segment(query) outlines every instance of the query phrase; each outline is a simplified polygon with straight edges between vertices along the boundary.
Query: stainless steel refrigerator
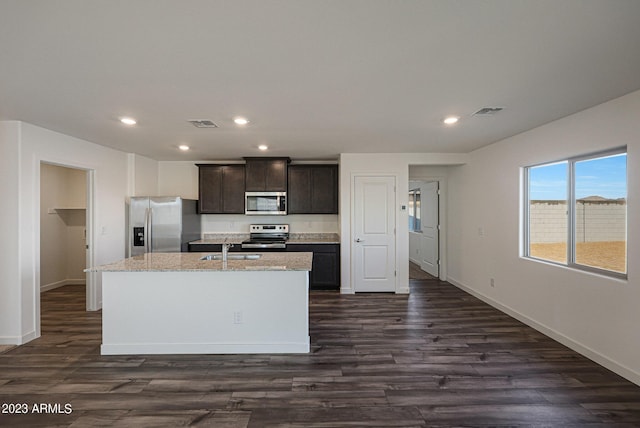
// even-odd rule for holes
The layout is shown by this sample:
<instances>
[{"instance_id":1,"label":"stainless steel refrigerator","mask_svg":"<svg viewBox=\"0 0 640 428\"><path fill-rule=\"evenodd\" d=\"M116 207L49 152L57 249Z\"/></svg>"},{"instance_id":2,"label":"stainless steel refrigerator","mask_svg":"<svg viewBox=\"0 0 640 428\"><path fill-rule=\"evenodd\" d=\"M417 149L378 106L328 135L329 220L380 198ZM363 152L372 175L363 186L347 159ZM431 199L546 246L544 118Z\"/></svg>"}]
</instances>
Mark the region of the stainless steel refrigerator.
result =
<instances>
[{"instance_id":1,"label":"stainless steel refrigerator","mask_svg":"<svg viewBox=\"0 0 640 428\"><path fill-rule=\"evenodd\" d=\"M200 217L197 213L197 201L175 197L131 197L128 202L128 220L127 224L128 242L127 256L129 257L150 252L175 252L188 251L187 243L201 238Z\"/></svg>"}]
</instances>

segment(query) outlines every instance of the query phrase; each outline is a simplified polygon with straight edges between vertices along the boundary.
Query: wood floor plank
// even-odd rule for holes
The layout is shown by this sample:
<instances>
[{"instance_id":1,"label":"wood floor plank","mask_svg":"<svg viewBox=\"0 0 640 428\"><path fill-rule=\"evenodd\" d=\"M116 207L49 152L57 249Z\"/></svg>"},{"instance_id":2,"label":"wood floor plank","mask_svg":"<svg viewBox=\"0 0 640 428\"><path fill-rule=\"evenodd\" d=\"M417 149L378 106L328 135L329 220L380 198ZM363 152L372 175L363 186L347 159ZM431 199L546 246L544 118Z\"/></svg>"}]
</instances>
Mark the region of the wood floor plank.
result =
<instances>
[{"instance_id":1,"label":"wood floor plank","mask_svg":"<svg viewBox=\"0 0 640 428\"><path fill-rule=\"evenodd\" d=\"M411 295L375 294L342 295L329 292L310 293L310 354L245 355L158 355L100 356L101 312L85 312L84 287L72 285L42 294L42 337L27 344L0 353L0 403L54 404L73 406L71 414L0 414L0 426L38 427L161 426L238 427L450 427L454 426L501 427L640 427L640 387L630 382L447 283L435 279L411 280Z\"/></svg>"}]
</instances>

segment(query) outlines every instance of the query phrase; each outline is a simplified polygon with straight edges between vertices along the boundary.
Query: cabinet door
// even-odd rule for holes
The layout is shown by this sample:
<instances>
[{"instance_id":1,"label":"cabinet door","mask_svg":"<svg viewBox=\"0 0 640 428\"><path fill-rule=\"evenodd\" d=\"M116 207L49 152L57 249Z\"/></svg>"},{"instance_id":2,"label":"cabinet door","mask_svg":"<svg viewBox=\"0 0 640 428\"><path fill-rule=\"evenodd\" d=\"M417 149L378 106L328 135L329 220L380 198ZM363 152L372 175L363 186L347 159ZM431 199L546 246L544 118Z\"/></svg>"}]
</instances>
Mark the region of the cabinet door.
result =
<instances>
[{"instance_id":1,"label":"cabinet door","mask_svg":"<svg viewBox=\"0 0 640 428\"><path fill-rule=\"evenodd\" d=\"M302 214L311 213L312 209L311 204L311 168L304 166L295 166L289 167L288 176L288 191L287 195L288 199L288 214Z\"/></svg>"},{"instance_id":2,"label":"cabinet door","mask_svg":"<svg viewBox=\"0 0 640 428\"><path fill-rule=\"evenodd\" d=\"M338 254L335 252L323 253L325 252L314 252L313 261L313 268L311 274L311 283L313 289L318 290L339 289L339 279Z\"/></svg>"},{"instance_id":3,"label":"cabinet door","mask_svg":"<svg viewBox=\"0 0 640 428\"><path fill-rule=\"evenodd\" d=\"M246 158L246 191L287 191L287 174L288 158Z\"/></svg>"},{"instance_id":4,"label":"cabinet door","mask_svg":"<svg viewBox=\"0 0 640 428\"><path fill-rule=\"evenodd\" d=\"M229 165L223 167L222 186L222 212L228 214L244 214L245 210L245 195L245 169L244 165Z\"/></svg>"},{"instance_id":5,"label":"cabinet door","mask_svg":"<svg viewBox=\"0 0 640 428\"><path fill-rule=\"evenodd\" d=\"M199 197L198 212L201 214L244 214L244 182L245 178L244 165L208 165L198 165L199 169Z\"/></svg>"},{"instance_id":6,"label":"cabinet door","mask_svg":"<svg viewBox=\"0 0 640 428\"><path fill-rule=\"evenodd\" d=\"M338 169L337 165L294 165L289 167L289 173L288 202L290 214L338 214Z\"/></svg>"},{"instance_id":7,"label":"cabinet door","mask_svg":"<svg viewBox=\"0 0 640 428\"><path fill-rule=\"evenodd\" d=\"M222 210L222 167L215 165L199 165L199 195L198 212L202 214L211 213L220 213Z\"/></svg>"},{"instance_id":8,"label":"cabinet door","mask_svg":"<svg viewBox=\"0 0 640 428\"><path fill-rule=\"evenodd\" d=\"M309 282L311 290L339 290L340 286L340 248L338 244L287 244L287 252L313 252L312 270L309 274Z\"/></svg>"},{"instance_id":9,"label":"cabinet door","mask_svg":"<svg viewBox=\"0 0 640 428\"><path fill-rule=\"evenodd\" d=\"M316 166L311 169L311 212L319 214L338 214L338 179L337 181L338 169L336 165L328 165L326 166Z\"/></svg>"},{"instance_id":10,"label":"cabinet door","mask_svg":"<svg viewBox=\"0 0 640 428\"><path fill-rule=\"evenodd\" d=\"M222 244L188 244L188 251L191 252L221 252L222 250Z\"/></svg>"},{"instance_id":11,"label":"cabinet door","mask_svg":"<svg viewBox=\"0 0 640 428\"><path fill-rule=\"evenodd\" d=\"M207 244L201 243L197 244L189 243L188 246L188 252L197 252L218 253L222 252L222 244ZM228 250L231 252L241 252L241 244L235 244Z\"/></svg>"},{"instance_id":12,"label":"cabinet door","mask_svg":"<svg viewBox=\"0 0 640 428\"><path fill-rule=\"evenodd\" d=\"M265 167L265 173L266 191L287 191L287 161L283 159L276 159L278 160L273 160L267 163Z\"/></svg>"},{"instance_id":13,"label":"cabinet door","mask_svg":"<svg viewBox=\"0 0 640 428\"><path fill-rule=\"evenodd\" d=\"M265 174L266 162L262 160L247 160L245 172L246 182L246 191L265 191L266 187Z\"/></svg>"}]
</instances>

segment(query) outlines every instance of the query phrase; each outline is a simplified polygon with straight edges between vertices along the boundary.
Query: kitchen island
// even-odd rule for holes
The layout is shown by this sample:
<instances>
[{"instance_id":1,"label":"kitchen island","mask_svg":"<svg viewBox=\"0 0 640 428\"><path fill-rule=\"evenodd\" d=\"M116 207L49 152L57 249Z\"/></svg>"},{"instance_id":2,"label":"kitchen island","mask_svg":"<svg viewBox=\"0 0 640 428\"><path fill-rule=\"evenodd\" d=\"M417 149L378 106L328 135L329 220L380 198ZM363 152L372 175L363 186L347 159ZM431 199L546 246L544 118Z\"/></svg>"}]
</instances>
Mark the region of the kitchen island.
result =
<instances>
[{"instance_id":1,"label":"kitchen island","mask_svg":"<svg viewBox=\"0 0 640 428\"><path fill-rule=\"evenodd\" d=\"M220 253L149 253L87 270L102 273L103 314L101 354L106 355L133 354L176 354L309 353L308 293L308 274L312 265L312 253L277 253L258 253L246 259L237 260L238 254L229 254L229 260L203 260L206 256L221 257Z\"/></svg>"}]
</instances>

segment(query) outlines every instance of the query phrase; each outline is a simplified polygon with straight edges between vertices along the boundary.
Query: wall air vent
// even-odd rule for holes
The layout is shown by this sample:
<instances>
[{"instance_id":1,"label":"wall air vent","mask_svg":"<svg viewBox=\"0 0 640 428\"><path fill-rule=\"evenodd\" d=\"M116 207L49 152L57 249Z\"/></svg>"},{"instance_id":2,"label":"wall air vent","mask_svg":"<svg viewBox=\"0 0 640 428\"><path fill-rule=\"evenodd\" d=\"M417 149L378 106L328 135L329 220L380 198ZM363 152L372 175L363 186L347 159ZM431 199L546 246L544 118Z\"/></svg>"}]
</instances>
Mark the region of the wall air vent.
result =
<instances>
[{"instance_id":1,"label":"wall air vent","mask_svg":"<svg viewBox=\"0 0 640 428\"><path fill-rule=\"evenodd\" d=\"M197 128L218 128L218 124L217 126L213 121L209 120L205 120L199 119L201 120L187 120Z\"/></svg>"},{"instance_id":2,"label":"wall air vent","mask_svg":"<svg viewBox=\"0 0 640 428\"><path fill-rule=\"evenodd\" d=\"M484 107L473 113L473 116L492 116L501 111L505 108L502 107Z\"/></svg>"}]
</instances>

